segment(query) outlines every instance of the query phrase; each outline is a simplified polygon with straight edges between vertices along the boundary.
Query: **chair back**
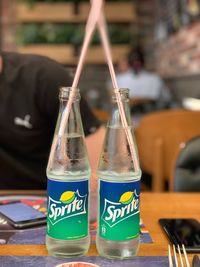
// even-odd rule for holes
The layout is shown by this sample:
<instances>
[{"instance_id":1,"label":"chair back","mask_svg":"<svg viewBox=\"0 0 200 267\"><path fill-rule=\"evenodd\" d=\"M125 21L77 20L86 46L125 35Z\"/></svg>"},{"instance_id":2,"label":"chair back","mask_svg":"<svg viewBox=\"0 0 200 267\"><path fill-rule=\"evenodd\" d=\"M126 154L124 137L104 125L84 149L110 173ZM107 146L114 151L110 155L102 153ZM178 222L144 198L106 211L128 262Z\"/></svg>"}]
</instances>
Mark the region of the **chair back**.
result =
<instances>
[{"instance_id":1,"label":"chair back","mask_svg":"<svg viewBox=\"0 0 200 267\"><path fill-rule=\"evenodd\" d=\"M178 109L176 110L171 110L154 112L150 114L145 115L141 120L135 132L141 166L142 170L152 175L152 187L153 191L164 191L164 184L166 179L169 181L177 154L181 143L185 142L195 136L200 135L200 112L183 110L184 109Z\"/></svg>"}]
</instances>

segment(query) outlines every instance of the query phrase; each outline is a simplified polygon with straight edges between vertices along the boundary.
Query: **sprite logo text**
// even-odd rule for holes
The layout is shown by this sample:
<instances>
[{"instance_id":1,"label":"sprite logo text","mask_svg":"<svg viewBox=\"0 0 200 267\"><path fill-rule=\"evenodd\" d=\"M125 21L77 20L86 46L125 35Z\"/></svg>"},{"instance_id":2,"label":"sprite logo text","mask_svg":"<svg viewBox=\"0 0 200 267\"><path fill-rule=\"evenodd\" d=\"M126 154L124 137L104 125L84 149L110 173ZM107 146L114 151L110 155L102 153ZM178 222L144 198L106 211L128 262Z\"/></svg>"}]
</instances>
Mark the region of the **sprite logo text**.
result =
<instances>
[{"instance_id":1,"label":"sprite logo text","mask_svg":"<svg viewBox=\"0 0 200 267\"><path fill-rule=\"evenodd\" d=\"M140 190L140 180L127 182L116 182L100 180L99 191L100 198L99 221L99 236L108 240L117 241L121 241L130 240L139 236L139 232L140 208L140 198L139 194Z\"/></svg>"},{"instance_id":2,"label":"sprite logo text","mask_svg":"<svg viewBox=\"0 0 200 267\"><path fill-rule=\"evenodd\" d=\"M48 215L49 221L50 221L52 225L54 225L61 221L70 217L73 217L82 214L86 214L86 203L87 195L82 196L80 195L78 189L76 192L72 191L65 191L65 192L61 194L60 199L59 201L54 199L49 196Z\"/></svg>"},{"instance_id":3,"label":"sprite logo text","mask_svg":"<svg viewBox=\"0 0 200 267\"><path fill-rule=\"evenodd\" d=\"M119 199L119 202L112 202L105 198L104 201L104 209L101 218L108 226L112 228L113 227L119 223L136 214L139 213L139 197L135 191L133 192L129 191L122 194Z\"/></svg>"}]
</instances>

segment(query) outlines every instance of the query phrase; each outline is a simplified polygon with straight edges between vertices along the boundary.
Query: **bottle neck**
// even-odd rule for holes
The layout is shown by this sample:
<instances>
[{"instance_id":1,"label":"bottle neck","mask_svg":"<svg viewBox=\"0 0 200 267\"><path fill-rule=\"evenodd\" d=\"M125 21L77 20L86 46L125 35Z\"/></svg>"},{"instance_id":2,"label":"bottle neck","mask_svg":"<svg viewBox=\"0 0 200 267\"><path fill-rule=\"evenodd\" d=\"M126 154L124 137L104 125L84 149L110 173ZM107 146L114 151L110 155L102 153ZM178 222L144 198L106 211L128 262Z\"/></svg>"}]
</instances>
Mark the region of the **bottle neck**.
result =
<instances>
[{"instance_id":1,"label":"bottle neck","mask_svg":"<svg viewBox=\"0 0 200 267\"><path fill-rule=\"evenodd\" d=\"M90 176L90 170L89 163L87 155L87 150L84 141L84 135L80 113L79 106L80 95L76 88L71 107L69 113L70 114L66 113L68 108L67 102L69 101L70 89L66 88L61 88L60 93L60 107L58 119L49 158L47 170L47 174L49 178L60 180L73 181L74 179L85 180Z\"/></svg>"},{"instance_id":2,"label":"bottle neck","mask_svg":"<svg viewBox=\"0 0 200 267\"><path fill-rule=\"evenodd\" d=\"M80 101L78 100L73 100L73 102L72 102L70 111L69 115L73 114L75 112L79 111L79 109ZM69 99L60 98L60 102L59 113L63 113L65 110L67 106L67 104Z\"/></svg>"},{"instance_id":3,"label":"bottle neck","mask_svg":"<svg viewBox=\"0 0 200 267\"><path fill-rule=\"evenodd\" d=\"M132 156L133 148L135 153L134 157L138 160L136 145L134 138L134 130L133 130L131 117L129 104L129 100L127 92L129 90L120 90L121 100L120 105L114 95L112 99L112 115L110 121L108 122L106 134L104 144L99 163L98 172L101 177L106 180L113 180L118 181L127 180L138 180L140 176L140 171L137 170L135 166L135 160ZM122 115L125 116L122 121ZM121 106L122 105L123 109L121 112Z\"/></svg>"},{"instance_id":4,"label":"bottle neck","mask_svg":"<svg viewBox=\"0 0 200 267\"><path fill-rule=\"evenodd\" d=\"M66 87L61 87L60 90L59 95L59 99L64 101L68 101L68 100L70 96L71 93L72 95L72 90L74 95L73 97L73 101L78 100L80 100L80 93L78 88Z\"/></svg>"},{"instance_id":5,"label":"bottle neck","mask_svg":"<svg viewBox=\"0 0 200 267\"><path fill-rule=\"evenodd\" d=\"M115 94L112 98L112 107L111 118L109 122L108 121L108 126L119 127L123 127L119 106L119 104L117 100ZM122 90L120 90L121 100L121 101L125 115L127 122L128 126L130 126L132 125L131 116L130 110L129 103L128 93L126 89Z\"/></svg>"},{"instance_id":6,"label":"bottle neck","mask_svg":"<svg viewBox=\"0 0 200 267\"><path fill-rule=\"evenodd\" d=\"M64 133L68 135L73 136L84 135L81 118L79 105L80 103L80 96L79 91L77 88L71 105L71 107L69 113L68 121L67 121ZM58 120L56 128L56 133L58 133L62 119L64 115L67 110L67 104L69 100L69 96L71 88L61 88L59 97L60 101L60 105L59 112Z\"/></svg>"}]
</instances>

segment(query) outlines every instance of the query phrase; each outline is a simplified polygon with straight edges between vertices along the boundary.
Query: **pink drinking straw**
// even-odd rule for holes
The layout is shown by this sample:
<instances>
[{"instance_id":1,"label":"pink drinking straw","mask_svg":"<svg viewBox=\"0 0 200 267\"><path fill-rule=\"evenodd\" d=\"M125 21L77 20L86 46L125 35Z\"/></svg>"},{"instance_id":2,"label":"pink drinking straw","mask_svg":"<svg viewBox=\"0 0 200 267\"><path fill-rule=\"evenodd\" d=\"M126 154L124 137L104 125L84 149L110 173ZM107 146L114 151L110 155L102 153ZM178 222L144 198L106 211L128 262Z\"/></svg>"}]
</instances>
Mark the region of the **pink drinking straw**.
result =
<instances>
[{"instance_id":1,"label":"pink drinking straw","mask_svg":"<svg viewBox=\"0 0 200 267\"><path fill-rule=\"evenodd\" d=\"M64 132L64 130L68 120L69 114L72 104L75 93L80 77L87 51L93 34L96 27L97 21L100 15L103 4L103 0L94 0L91 6L88 19L87 21L86 28L87 30L84 39L78 64L75 74L74 80L72 85L72 89L69 95L69 99L67 103L66 110L65 108L64 114L61 120L61 124L59 129L58 136L62 136Z\"/></svg>"},{"instance_id":2,"label":"pink drinking straw","mask_svg":"<svg viewBox=\"0 0 200 267\"><path fill-rule=\"evenodd\" d=\"M128 126L125 114L123 105L121 99L121 97L117 83L116 77L113 66L112 61L111 51L108 37L106 29L106 25L102 10L103 0L92 0L92 4L86 26L86 32L81 52L72 87L64 114L61 120L61 125L57 136L61 136L64 134L64 130L68 120L69 114L75 93L76 88L79 80L86 54L92 36L97 23L98 25L104 49L105 54L110 72L111 77L116 97L123 126L125 130L130 148L130 150L135 170L138 171L140 170L136 152L134 149L134 146L131 132ZM50 157L51 159L51 154Z\"/></svg>"},{"instance_id":3,"label":"pink drinking straw","mask_svg":"<svg viewBox=\"0 0 200 267\"><path fill-rule=\"evenodd\" d=\"M57 140L58 137L59 139L60 138L64 135L64 131L69 117L69 112L70 112L73 100L80 76L87 51L88 48L94 31L96 27L97 21L101 12L101 11L103 4L103 0L94 0L91 6L87 22L86 24L87 34L85 34L80 56L74 79L72 86L72 90L70 92L68 101L64 112L62 118L61 116L61 121L59 130L57 138L53 139L53 142L51 148L48 165L51 164L56 146Z\"/></svg>"},{"instance_id":4,"label":"pink drinking straw","mask_svg":"<svg viewBox=\"0 0 200 267\"><path fill-rule=\"evenodd\" d=\"M127 123L127 122L123 105L121 100L121 96L119 90L115 73L112 61L111 49L107 32L105 18L103 12L101 12L97 23L101 38L102 43L104 48L104 51L109 69L114 90L116 97L122 122L122 124L125 130L130 148L131 155L133 162L133 163L135 170L139 172L140 170L139 162L137 157L137 153L136 153L131 131Z\"/></svg>"}]
</instances>

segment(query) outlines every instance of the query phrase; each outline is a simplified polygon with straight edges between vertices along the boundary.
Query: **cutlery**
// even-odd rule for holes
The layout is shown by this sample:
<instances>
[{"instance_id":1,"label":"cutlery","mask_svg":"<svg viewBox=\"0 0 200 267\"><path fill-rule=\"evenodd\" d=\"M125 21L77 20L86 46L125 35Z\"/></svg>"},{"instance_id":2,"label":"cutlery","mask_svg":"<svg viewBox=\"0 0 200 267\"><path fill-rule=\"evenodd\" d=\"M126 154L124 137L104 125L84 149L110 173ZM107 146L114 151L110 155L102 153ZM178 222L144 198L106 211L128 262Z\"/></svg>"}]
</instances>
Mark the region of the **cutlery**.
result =
<instances>
[{"instance_id":1,"label":"cutlery","mask_svg":"<svg viewBox=\"0 0 200 267\"><path fill-rule=\"evenodd\" d=\"M189 262L188 258L184 245L182 245L183 252L183 256L181 253L179 244L177 247L178 253L176 252L176 248L174 244L173 243L172 250L169 244L168 247L168 253L169 263L169 267L191 267L190 263ZM172 253L174 256L174 263L173 260ZM174 264L175 261L175 266Z\"/></svg>"}]
</instances>

